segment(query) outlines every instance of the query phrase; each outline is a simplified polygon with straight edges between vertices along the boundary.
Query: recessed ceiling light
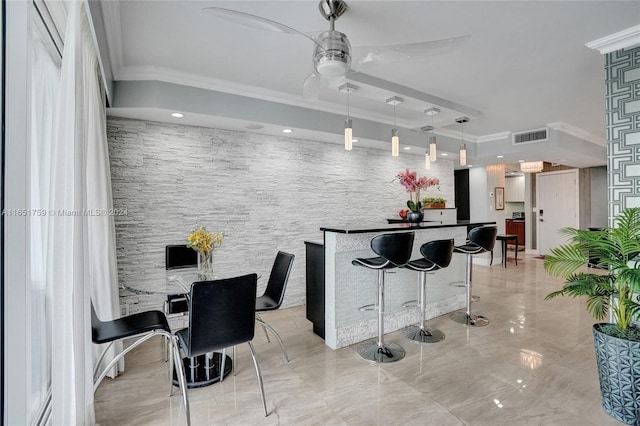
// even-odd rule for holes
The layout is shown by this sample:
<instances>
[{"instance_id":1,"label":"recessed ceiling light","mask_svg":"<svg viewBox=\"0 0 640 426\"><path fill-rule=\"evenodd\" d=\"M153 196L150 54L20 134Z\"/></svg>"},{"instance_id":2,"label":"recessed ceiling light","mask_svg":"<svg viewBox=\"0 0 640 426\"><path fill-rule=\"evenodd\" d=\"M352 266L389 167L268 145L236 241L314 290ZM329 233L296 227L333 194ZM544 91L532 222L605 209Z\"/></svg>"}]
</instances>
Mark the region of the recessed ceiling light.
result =
<instances>
[{"instance_id":1,"label":"recessed ceiling light","mask_svg":"<svg viewBox=\"0 0 640 426\"><path fill-rule=\"evenodd\" d=\"M448 156L449 154L445 152L446 153L442 153L441 156Z\"/></svg>"},{"instance_id":2,"label":"recessed ceiling light","mask_svg":"<svg viewBox=\"0 0 640 426\"><path fill-rule=\"evenodd\" d=\"M504 156L502 155L498 155L497 158L504 158Z\"/></svg>"},{"instance_id":3,"label":"recessed ceiling light","mask_svg":"<svg viewBox=\"0 0 640 426\"><path fill-rule=\"evenodd\" d=\"M402 148L405 150L411 150L411 147L410 146L406 146Z\"/></svg>"},{"instance_id":4,"label":"recessed ceiling light","mask_svg":"<svg viewBox=\"0 0 640 426\"><path fill-rule=\"evenodd\" d=\"M292 129L286 128L287 129L283 129L282 132L285 133L292 133L293 131Z\"/></svg>"},{"instance_id":5,"label":"recessed ceiling light","mask_svg":"<svg viewBox=\"0 0 640 426\"><path fill-rule=\"evenodd\" d=\"M523 160L518 160L518 163L522 163L525 161Z\"/></svg>"},{"instance_id":6,"label":"recessed ceiling light","mask_svg":"<svg viewBox=\"0 0 640 426\"><path fill-rule=\"evenodd\" d=\"M180 118L184 117L184 114L176 112L175 112L171 114L171 116L176 118Z\"/></svg>"},{"instance_id":7,"label":"recessed ceiling light","mask_svg":"<svg viewBox=\"0 0 640 426\"><path fill-rule=\"evenodd\" d=\"M352 142L355 143L359 141L358 139L352 139Z\"/></svg>"},{"instance_id":8,"label":"recessed ceiling light","mask_svg":"<svg viewBox=\"0 0 640 426\"><path fill-rule=\"evenodd\" d=\"M466 166L469 168L474 167L470 164Z\"/></svg>"}]
</instances>

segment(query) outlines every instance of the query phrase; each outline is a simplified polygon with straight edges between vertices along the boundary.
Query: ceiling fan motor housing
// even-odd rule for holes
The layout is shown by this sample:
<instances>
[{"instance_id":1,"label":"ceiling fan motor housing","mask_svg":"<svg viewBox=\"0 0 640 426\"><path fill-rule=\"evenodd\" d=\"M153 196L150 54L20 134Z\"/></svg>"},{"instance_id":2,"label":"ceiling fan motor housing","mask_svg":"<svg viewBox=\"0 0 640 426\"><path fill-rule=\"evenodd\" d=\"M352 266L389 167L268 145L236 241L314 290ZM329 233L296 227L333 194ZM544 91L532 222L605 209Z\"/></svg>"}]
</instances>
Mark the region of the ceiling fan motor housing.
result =
<instances>
[{"instance_id":1,"label":"ceiling fan motor housing","mask_svg":"<svg viewBox=\"0 0 640 426\"><path fill-rule=\"evenodd\" d=\"M317 44L314 50L313 56L315 69L318 74L326 76L341 76L346 74L350 67L351 63L351 46L347 36L343 33L336 31L327 31L320 34L317 38Z\"/></svg>"}]
</instances>

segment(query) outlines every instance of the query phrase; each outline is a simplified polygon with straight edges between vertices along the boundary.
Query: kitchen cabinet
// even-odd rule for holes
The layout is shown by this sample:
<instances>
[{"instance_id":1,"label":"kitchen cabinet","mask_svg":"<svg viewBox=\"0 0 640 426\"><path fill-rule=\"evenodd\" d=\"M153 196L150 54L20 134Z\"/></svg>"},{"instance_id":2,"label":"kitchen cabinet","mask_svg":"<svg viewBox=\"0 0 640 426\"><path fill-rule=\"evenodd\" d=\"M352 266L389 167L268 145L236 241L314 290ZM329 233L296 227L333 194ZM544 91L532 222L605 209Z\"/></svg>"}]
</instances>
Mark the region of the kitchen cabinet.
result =
<instances>
[{"instance_id":1,"label":"kitchen cabinet","mask_svg":"<svg viewBox=\"0 0 640 426\"><path fill-rule=\"evenodd\" d=\"M505 230L506 234L511 234L518 235L518 239L519 247L525 245L525 221L523 220L506 219Z\"/></svg>"},{"instance_id":2,"label":"kitchen cabinet","mask_svg":"<svg viewBox=\"0 0 640 426\"><path fill-rule=\"evenodd\" d=\"M515 177L509 177L505 178L505 202L525 202L525 193L524 176L517 176Z\"/></svg>"}]
</instances>

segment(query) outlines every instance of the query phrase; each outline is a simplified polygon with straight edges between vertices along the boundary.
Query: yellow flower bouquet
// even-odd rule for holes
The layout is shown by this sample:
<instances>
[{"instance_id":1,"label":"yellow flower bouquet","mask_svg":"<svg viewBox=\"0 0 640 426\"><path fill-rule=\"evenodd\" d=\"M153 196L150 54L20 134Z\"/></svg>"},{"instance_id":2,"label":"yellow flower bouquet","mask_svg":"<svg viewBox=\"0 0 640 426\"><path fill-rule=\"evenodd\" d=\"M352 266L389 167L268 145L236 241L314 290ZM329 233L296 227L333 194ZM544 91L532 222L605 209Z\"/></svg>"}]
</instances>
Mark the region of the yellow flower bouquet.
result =
<instances>
[{"instance_id":1,"label":"yellow flower bouquet","mask_svg":"<svg viewBox=\"0 0 640 426\"><path fill-rule=\"evenodd\" d=\"M208 279L212 278L212 254L213 250L221 245L224 241L224 232L210 232L206 230L206 227L202 226L192 230L187 239L187 246L198 252L198 272L202 279Z\"/></svg>"}]
</instances>

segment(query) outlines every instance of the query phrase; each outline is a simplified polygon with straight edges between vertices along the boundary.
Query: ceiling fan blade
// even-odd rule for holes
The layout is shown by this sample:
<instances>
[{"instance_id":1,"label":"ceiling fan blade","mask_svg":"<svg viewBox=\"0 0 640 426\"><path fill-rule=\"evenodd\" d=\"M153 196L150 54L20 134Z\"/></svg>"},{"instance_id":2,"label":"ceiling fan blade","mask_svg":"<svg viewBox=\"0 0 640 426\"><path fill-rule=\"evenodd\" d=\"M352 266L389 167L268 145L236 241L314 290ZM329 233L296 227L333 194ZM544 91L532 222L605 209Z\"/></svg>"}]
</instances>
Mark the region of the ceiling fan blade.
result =
<instances>
[{"instance_id":1,"label":"ceiling fan blade","mask_svg":"<svg viewBox=\"0 0 640 426\"><path fill-rule=\"evenodd\" d=\"M443 54L451 51L455 47L466 42L470 39L471 35L466 35L444 39L413 43L402 44L383 46L359 46L353 47L353 58L352 65L354 69L358 70L370 66L391 63L431 55Z\"/></svg>"},{"instance_id":2,"label":"ceiling fan blade","mask_svg":"<svg viewBox=\"0 0 640 426\"><path fill-rule=\"evenodd\" d=\"M303 86L303 98L306 100L317 100L319 97L321 82L321 76L314 71L313 71L305 78Z\"/></svg>"},{"instance_id":3,"label":"ceiling fan blade","mask_svg":"<svg viewBox=\"0 0 640 426\"><path fill-rule=\"evenodd\" d=\"M275 32L290 34L296 34L301 35L318 45L317 41L312 37L293 28L281 23L262 17L239 11L217 7L209 7L201 9L205 12L232 22L254 28Z\"/></svg>"}]
</instances>

